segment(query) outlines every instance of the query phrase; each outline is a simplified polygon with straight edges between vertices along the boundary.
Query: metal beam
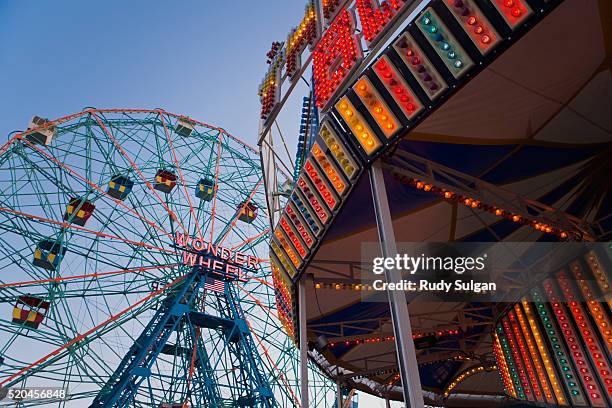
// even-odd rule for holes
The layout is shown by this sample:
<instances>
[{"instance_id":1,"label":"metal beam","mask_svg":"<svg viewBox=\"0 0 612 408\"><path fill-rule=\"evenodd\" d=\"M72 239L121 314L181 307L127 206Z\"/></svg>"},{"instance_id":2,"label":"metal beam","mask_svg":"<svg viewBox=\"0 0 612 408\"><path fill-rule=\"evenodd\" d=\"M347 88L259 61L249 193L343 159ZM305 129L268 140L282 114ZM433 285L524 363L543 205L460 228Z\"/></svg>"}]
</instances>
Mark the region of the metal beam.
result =
<instances>
[{"instance_id":1,"label":"metal beam","mask_svg":"<svg viewBox=\"0 0 612 408\"><path fill-rule=\"evenodd\" d=\"M392 320L396 342L396 351L404 398L406 408L424 408L424 403L419 374L407 303L404 291L388 291L388 293ZM370 181L382 254L385 257L395 257L397 250L386 190L383 172L379 162L375 162L370 169ZM400 272L396 269L385 270L385 280L390 283L399 283L402 278Z\"/></svg>"},{"instance_id":2,"label":"metal beam","mask_svg":"<svg viewBox=\"0 0 612 408\"><path fill-rule=\"evenodd\" d=\"M309 404L308 385L308 348L307 333L306 310L306 280L304 276L298 283L298 301L299 317L298 321L299 325L300 367L300 380L301 402L301 408L308 408Z\"/></svg>"}]
</instances>

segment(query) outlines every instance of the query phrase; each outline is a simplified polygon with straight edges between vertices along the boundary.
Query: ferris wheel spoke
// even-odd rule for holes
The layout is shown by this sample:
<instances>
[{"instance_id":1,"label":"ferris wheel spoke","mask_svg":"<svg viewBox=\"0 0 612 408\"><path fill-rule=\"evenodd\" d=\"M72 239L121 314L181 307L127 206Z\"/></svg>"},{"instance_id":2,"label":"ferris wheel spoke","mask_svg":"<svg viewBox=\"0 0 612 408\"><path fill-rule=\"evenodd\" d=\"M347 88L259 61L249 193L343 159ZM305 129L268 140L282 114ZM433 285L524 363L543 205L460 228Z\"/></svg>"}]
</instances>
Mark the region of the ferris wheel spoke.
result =
<instances>
[{"instance_id":1,"label":"ferris wheel spoke","mask_svg":"<svg viewBox=\"0 0 612 408\"><path fill-rule=\"evenodd\" d=\"M218 243L220 245L222 245L225 240L235 226L238 219L239 213L237 212L232 218L229 228L223 235ZM253 190L250 192L248 197L244 204L245 206L250 204L251 200L252 201L254 196L259 189L263 182L263 177L261 177Z\"/></svg>"},{"instance_id":2,"label":"ferris wheel spoke","mask_svg":"<svg viewBox=\"0 0 612 408\"><path fill-rule=\"evenodd\" d=\"M109 131L97 115L95 113L92 114L99 125L103 130L106 135L110 138L117 148L123 155L133 168L140 177L145 184L149 189L157 198L159 202L165 209L170 217L182 228L184 233L188 234L188 232L178 219L176 215L170 209L162 199L150 183L144 176L141 171L135 163L127 154L123 148L117 143L117 141Z\"/></svg>"},{"instance_id":3,"label":"ferris wheel spoke","mask_svg":"<svg viewBox=\"0 0 612 408\"><path fill-rule=\"evenodd\" d=\"M137 307L167 291L169 289L182 281L185 277L179 277L163 287L134 303L116 314L111 316L102 322L91 328L82 334L80 334L58 348L32 363L23 368L17 372L0 381L0 386L4 386L18 382L18 378L32 370L37 371L43 368L45 364L51 362L58 357L61 352L65 353L67 349L85 339L90 335L104 329L111 323L132 311Z\"/></svg>"},{"instance_id":4,"label":"ferris wheel spoke","mask_svg":"<svg viewBox=\"0 0 612 408\"><path fill-rule=\"evenodd\" d=\"M166 235L169 236L171 235L160 226L143 217L132 208L131 208L126 205L122 201L111 196L106 191L102 189L96 184L90 181L68 166L47 153L32 143L25 139L22 139L23 142L43 156L57 165L72 175L76 177L107 198L126 209L126 210Z\"/></svg>"}]
</instances>

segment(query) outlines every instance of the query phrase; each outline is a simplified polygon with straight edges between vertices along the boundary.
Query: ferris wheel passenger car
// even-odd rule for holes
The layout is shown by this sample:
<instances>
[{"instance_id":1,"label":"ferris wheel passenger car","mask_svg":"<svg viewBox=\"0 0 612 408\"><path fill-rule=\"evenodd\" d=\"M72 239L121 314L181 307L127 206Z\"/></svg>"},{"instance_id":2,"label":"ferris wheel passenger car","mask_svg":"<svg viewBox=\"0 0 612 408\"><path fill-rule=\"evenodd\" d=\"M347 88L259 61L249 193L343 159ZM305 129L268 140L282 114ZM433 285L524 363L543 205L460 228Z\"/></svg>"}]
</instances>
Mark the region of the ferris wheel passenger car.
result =
<instances>
[{"instance_id":1,"label":"ferris wheel passenger car","mask_svg":"<svg viewBox=\"0 0 612 408\"><path fill-rule=\"evenodd\" d=\"M214 195L214 189L215 185L214 181L206 178L202 178L198 183L195 190L195 196L205 201L211 201Z\"/></svg>"},{"instance_id":2,"label":"ferris wheel passenger car","mask_svg":"<svg viewBox=\"0 0 612 408\"><path fill-rule=\"evenodd\" d=\"M50 307L50 303L38 297L22 295L18 297L13 310L12 322L21 325L23 325L29 328L37 329L44 319Z\"/></svg>"},{"instance_id":3,"label":"ferris wheel passenger car","mask_svg":"<svg viewBox=\"0 0 612 408\"><path fill-rule=\"evenodd\" d=\"M173 173L169 171L165 170L158 170L156 174L154 188L165 193L169 193L173 190L176 185L177 176Z\"/></svg>"},{"instance_id":4,"label":"ferris wheel passenger car","mask_svg":"<svg viewBox=\"0 0 612 408\"><path fill-rule=\"evenodd\" d=\"M33 265L45 269L53 271L57 269L67 250L65 246L54 240L43 240L38 243L34 253Z\"/></svg>"},{"instance_id":5,"label":"ferris wheel passenger car","mask_svg":"<svg viewBox=\"0 0 612 408\"><path fill-rule=\"evenodd\" d=\"M238 219L242 221L250 224L255 220L257 216L257 212L258 208L255 204L248 202L242 202L238 207L239 214Z\"/></svg>"},{"instance_id":6,"label":"ferris wheel passenger car","mask_svg":"<svg viewBox=\"0 0 612 408\"><path fill-rule=\"evenodd\" d=\"M69 222L80 226L84 226L93 213L95 208L95 205L88 201L78 198L71 198L68 205L67 209L64 215L64 220Z\"/></svg>"},{"instance_id":7,"label":"ferris wheel passenger car","mask_svg":"<svg viewBox=\"0 0 612 408\"><path fill-rule=\"evenodd\" d=\"M114 175L109 183L107 193L112 197L119 200L124 200L129 194L132 190L134 182L128 178L124 176L118 175Z\"/></svg>"}]
</instances>

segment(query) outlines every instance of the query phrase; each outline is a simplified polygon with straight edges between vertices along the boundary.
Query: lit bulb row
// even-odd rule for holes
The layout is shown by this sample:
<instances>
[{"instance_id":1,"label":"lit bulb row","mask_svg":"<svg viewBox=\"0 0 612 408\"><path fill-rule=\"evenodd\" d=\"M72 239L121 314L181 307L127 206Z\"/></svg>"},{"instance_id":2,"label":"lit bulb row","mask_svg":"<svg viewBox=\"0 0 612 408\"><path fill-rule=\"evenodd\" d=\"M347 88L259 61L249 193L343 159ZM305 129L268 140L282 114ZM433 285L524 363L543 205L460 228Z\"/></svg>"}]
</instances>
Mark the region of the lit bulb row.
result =
<instances>
[{"instance_id":1,"label":"lit bulb row","mask_svg":"<svg viewBox=\"0 0 612 408\"><path fill-rule=\"evenodd\" d=\"M317 289L327 289L344 290L365 291L369 291L374 290L373 286L368 284L353 284L331 283L317 282L313 285Z\"/></svg>"},{"instance_id":2,"label":"lit bulb row","mask_svg":"<svg viewBox=\"0 0 612 408\"><path fill-rule=\"evenodd\" d=\"M537 289L534 289L532 292L537 310L537 314L542 322L545 329L544 333L546 334L549 344L551 344L558 366L560 369L566 385L570 392L570 397L573 403L579 405L585 403L584 397L579 390L579 386L576 382L576 374L571 366L567 352L562 342L561 337L553 323ZM567 321L562 310L559 313L562 320ZM553 314L558 314L553 311Z\"/></svg>"},{"instance_id":3,"label":"lit bulb row","mask_svg":"<svg viewBox=\"0 0 612 408\"><path fill-rule=\"evenodd\" d=\"M305 14L298 28L294 29L290 34L287 41L286 62L286 72L291 78L296 74L300 67L298 65L300 59L300 55L306 44L313 44L316 37L316 16L314 4L311 2L306 7Z\"/></svg>"},{"instance_id":4,"label":"lit bulb row","mask_svg":"<svg viewBox=\"0 0 612 408\"><path fill-rule=\"evenodd\" d=\"M513 29L522 22L531 14L531 10L529 8L524 2L524 0L496 0L493 3L495 7L499 10L506 21Z\"/></svg>"},{"instance_id":5,"label":"lit bulb row","mask_svg":"<svg viewBox=\"0 0 612 408\"><path fill-rule=\"evenodd\" d=\"M404 63L415 78L421 87L428 95L431 100L437 98L447 87L446 83L440 76L427 57L409 34L405 33L393 44L401 57Z\"/></svg>"},{"instance_id":6,"label":"lit bulb row","mask_svg":"<svg viewBox=\"0 0 612 408\"><path fill-rule=\"evenodd\" d=\"M329 129L326 123L321 126L320 135L341 167L344 173L349 179L353 179L357 174L357 166L351 158L351 156L341 143L335 134Z\"/></svg>"},{"instance_id":7,"label":"lit bulb row","mask_svg":"<svg viewBox=\"0 0 612 408\"><path fill-rule=\"evenodd\" d=\"M608 279L606 275L602 270L600 266L600 262L597 256L594 251L589 251L586 257L587 262L594 275L596 279L597 284L601 290L605 293L610 289L610 285Z\"/></svg>"},{"instance_id":8,"label":"lit bulb row","mask_svg":"<svg viewBox=\"0 0 612 408\"><path fill-rule=\"evenodd\" d=\"M496 361L499 368L499 374L507 394L514 398L517 397L509 370L505 360L499 339L498 333L493 333L494 340L493 347L494 357Z\"/></svg>"},{"instance_id":9,"label":"lit bulb row","mask_svg":"<svg viewBox=\"0 0 612 408\"><path fill-rule=\"evenodd\" d=\"M524 298L522 301L524 311L530 326L540 356L543 362L546 372L551 383L558 403L562 405L566 405L566 401L563 393L547 350L543 342L541 334L539 330L529 303Z\"/></svg>"},{"instance_id":10,"label":"lit bulb row","mask_svg":"<svg viewBox=\"0 0 612 408\"><path fill-rule=\"evenodd\" d=\"M486 371L490 371L497 370L497 365L484 366L480 366L474 367L463 372L454 379L446 388L443 394L446 398L455 387L465 379L476 374Z\"/></svg>"},{"instance_id":11,"label":"lit bulb row","mask_svg":"<svg viewBox=\"0 0 612 408\"><path fill-rule=\"evenodd\" d=\"M307 251L302 244L300 240L296 234L292 229L285 217L281 217L280 222L281 227L284 231L287 236L293 244L294 247L297 251L302 259L307 255Z\"/></svg>"},{"instance_id":12,"label":"lit bulb row","mask_svg":"<svg viewBox=\"0 0 612 408\"><path fill-rule=\"evenodd\" d=\"M374 65L374 71L382 82L388 91L400 107L408 119L411 119L423 109L423 107L409 87L396 70L389 59L383 55Z\"/></svg>"},{"instance_id":13,"label":"lit bulb row","mask_svg":"<svg viewBox=\"0 0 612 408\"><path fill-rule=\"evenodd\" d=\"M573 274L576 279L576 283L579 287L584 297L587 301L587 305L591 314L596 321L599 332L605 340L608 350L612 353L612 329L607 315L603 309L603 305L595 300L595 297L585 277L581 268L577 262L574 262L571 267ZM572 300L576 300L572 296Z\"/></svg>"},{"instance_id":14,"label":"lit bulb row","mask_svg":"<svg viewBox=\"0 0 612 408\"><path fill-rule=\"evenodd\" d=\"M379 343L384 342L395 342L395 336L378 336L376 337L363 338L355 339L350 339L342 341L338 341L330 342L329 345L330 347L341 346L347 346L365 344ZM425 332L413 333L412 338L415 340L421 338L433 336L438 337L442 337L458 335L460 334L460 330L454 329L452 330L444 330L429 332Z\"/></svg>"},{"instance_id":15,"label":"lit bulb row","mask_svg":"<svg viewBox=\"0 0 612 408\"><path fill-rule=\"evenodd\" d=\"M473 63L450 34L433 10L429 6L417 20L419 27L445 64L450 70L455 78L461 76Z\"/></svg>"},{"instance_id":16,"label":"lit bulb row","mask_svg":"<svg viewBox=\"0 0 612 408\"><path fill-rule=\"evenodd\" d=\"M586 313L581 303L577 301L576 297L571 287L567 276L563 270L557 274L557 278L565 299L569 301L568 307L581 332L582 338L574 338L572 334L564 332L566 339L569 343L578 343L585 344L595 365L596 370L605 384L607 393L612 397L612 374L609 367L606 354L603 352L597 340L594 336L594 331L589 321ZM595 381L591 384L587 384L587 390L592 401L601 403L603 398ZM580 364L581 359L587 359L582 350L572 349L575 360L581 367L587 363ZM573 344L569 347L573 348Z\"/></svg>"},{"instance_id":17,"label":"lit bulb row","mask_svg":"<svg viewBox=\"0 0 612 408\"><path fill-rule=\"evenodd\" d=\"M569 235L566 231L563 231L553 227L548 224L539 222L535 220L529 220L521 215L510 212L494 206L484 204L475 198L464 196L442 188L433 185L429 183L412 178L396 173L393 174L399 181L413 186L419 190L436 194L447 200L454 201L474 209L480 209L491 213L517 223L528 225L537 230L558 236L563 239L567 239Z\"/></svg>"},{"instance_id":18,"label":"lit bulb row","mask_svg":"<svg viewBox=\"0 0 612 408\"><path fill-rule=\"evenodd\" d=\"M318 217L324 225L328 221L329 215L323 207L306 181L302 175L298 180L298 185L305 196Z\"/></svg>"},{"instance_id":19,"label":"lit bulb row","mask_svg":"<svg viewBox=\"0 0 612 408\"><path fill-rule=\"evenodd\" d=\"M533 364L545 397L547 403L555 403L547 378L545 370L531 335L520 306L519 304L515 304L514 309L522 334L523 333L527 347L532 358Z\"/></svg>"},{"instance_id":20,"label":"lit bulb row","mask_svg":"<svg viewBox=\"0 0 612 408\"><path fill-rule=\"evenodd\" d=\"M472 0L447 0L448 6L452 13L472 40L477 46L481 54L486 54L493 46L499 42L498 35L489 22L482 14Z\"/></svg>"},{"instance_id":21,"label":"lit bulb row","mask_svg":"<svg viewBox=\"0 0 612 408\"><path fill-rule=\"evenodd\" d=\"M583 339L575 334L571 326L570 321L563 308L553 288L551 280L544 281L544 289L548 298L552 301L551 306L554 314L561 328L562 335L569 346L571 357L575 363L580 373L582 381L587 391L587 394L592 404L597 406L601 406L601 393L594 379L593 374L589 368L586 358L584 350L581 345ZM569 386L576 385L573 377L568 383ZM576 320L572 306L570 309ZM591 344L593 340L591 337Z\"/></svg>"},{"instance_id":22,"label":"lit bulb row","mask_svg":"<svg viewBox=\"0 0 612 408\"><path fill-rule=\"evenodd\" d=\"M325 154L317 143L315 142L312 147L311 151L314 158L323 170L331 184L338 193L342 196L347 190L347 186L343 181L336 168L334 164L329 161Z\"/></svg>"},{"instance_id":23,"label":"lit bulb row","mask_svg":"<svg viewBox=\"0 0 612 408\"><path fill-rule=\"evenodd\" d=\"M294 277L297 273L292 263L288 258L281 250L273 238L270 242L270 247L278 259L283 269L287 272L289 276Z\"/></svg>"},{"instance_id":24,"label":"lit bulb row","mask_svg":"<svg viewBox=\"0 0 612 408\"><path fill-rule=\"evenodd\" d=\"M512 355L513 353L508 342L503 329L501 326L498 326L496 335L500 343L505 361L507 366L508 366L509 372L512 378L514 389L518 398L524 400L526 399L526 393L525 395L523 384L519 376L517 365L514 360Z\"/></svg>"},{"instance_id":25,"label":"lit bulb row","mask_svg":"<svg viewBox=\"0 0 612 408\"><path fill-rule=\"evenodd\" d=\"M514 340L510 326L508 321L505 317L502 322L506 336L505 337L512 353L513 357L517 370L518 374L522 387L522 389L526 397L525 398L529 400L534 400L530 386L524 366L524 362L521 358L519 351L519 347Z\"/></svg>"},{"instance_id":26,"label":"lit bulb row","mask_svg":"<svg viewBox=\"0 0 612 408\"><path fill-rule=\"evenodd\" d=\"M322 0L322 6L324 18L327 19L331 18L331 17L336 10L339 5L340 1L341 0Z\"/></svg>"},{"instance_id":27,"label":"lit bulb row","mask_svg":"<svg viewBox=\"0 0 612 408\"><path fill-rule=\"evenodd\" d=\"M535 373L534 367L533 367L524 341L515 315L513 311L511 310L508 315L510 326L514 335L514 338L519 349L523 364L529 380L536 400L542 402L543 400L543 393Z\"/></svg>"},{"instance_id":28,"label":"lit bulb row","mask_svg":"<svg viewBox=\"0 0 612 408\"><path fill-rule=\"evenodd\" d=\"M327 102L337 88L346 78L348 73L356 63L358 59L359 45L356 38L352 33L354 32L354 24L353 19L346 9L343 9L334 20L325 33L317 45L313 53L313 71L314 81L317 85L316 92L316 105L320 108L324 107ZM338 56L341 56L342 63L330 75L330 71L334 66Z\"/></svg>"},{"instance_id":29,"label":"lit bulb row","mask_svg":"<svg viewBox=\"0 0 612 408\"><path fill-rule=\"evenodd\" d=\"M317 222L311 214L303 200L295 191L292 195L292 200L298 210L310 228L314 235L320 235L321 229Z\"/></svg>"},{"instance_id":30,"label":"lit bulb row","mask_svg":"<svg viewBox=\"0 0 612 408\"><path fill-rule=\"evenodd\" d=\"M273 259L270 260L273 282L275 289L277 308L279 311L279 319L288 335L292 338L294 337L294 330L293 317L294 317L292 305L292 298L287 288L287 284L280 271L279 267Z\"/></svg>"},{"instance_id":31,"label":"lit bulb row","mask_svg":"<svg viewBox=\"0 0 612 408\"><path fill-rule=\"evenodd\" d=\"M302 261L293 250L291 246L287 240L286 240L284 235L282 231L277 229L274 234L279 243L293 264L298 270L302 263Z\"/></svg>"},{"instance_id":32,"label":"lit bulb row","mask_svg":"<svg viewBox=\"0 0 612 408\"><path fill-rule=\"evenodd\" d=\"M398 122L396 118L382 99L380 95L373 86L367 77L362 76L356 83L353 88L358 96L375 120L378 126L383 132L387 139L391 138L397 131L399 127Z\"/></svg>"},{"instance_id":33,"label":"lit bulb row","mask_svg":"<svg viewBox=\"0 0 612 408\"><path fill-rule=\"evenodd\" d=\"M347 97L348 96L343 96L336 104L336 108L349 127L358 142L363 148L368 155L371 155L381 147L381 143L376 137L359 112L354 107Z\"/></svg>"},{"instance_id":34,"label":"lit bulb row","mask_svg":"<svg viewBox=\"0 0 612 408\"><path fill-rule=\"evenodd\" d=\"M302 222L298 216L291 203L288 203L286 207L286 212L288 217L295 227L305 243L308 248L312 248L314 243L314 239L311 235L307 228Z\"/></svg>"},{"instance_id":35,"label":"lit bulb row","mask_svg":"<svg viewBox=\"0 0 612 408\"><path fill-rule=\"evenodd\" d=\"M364 37L367 42L372 42L378 35L381 31L395 15L404 3L402 0L387 0L380 3L380 8L375 10L373 9L371 0L357 0L356 5L361 23Z\"/></svg>"},{"instance_id":36,"label":"lit bulb row","mask_svg":"<svg viewBox=\"0 0 612 408\"><path fill-rule=\"evenodd\" d=\"M335 196L335 194L331 191L326 182L320 175L318 169L316 169L311 160L307 160L305 164L305 170L308 175L325 202L331 210L335 210L339 204L339 200Z\"/></svg>"}]
</instances>

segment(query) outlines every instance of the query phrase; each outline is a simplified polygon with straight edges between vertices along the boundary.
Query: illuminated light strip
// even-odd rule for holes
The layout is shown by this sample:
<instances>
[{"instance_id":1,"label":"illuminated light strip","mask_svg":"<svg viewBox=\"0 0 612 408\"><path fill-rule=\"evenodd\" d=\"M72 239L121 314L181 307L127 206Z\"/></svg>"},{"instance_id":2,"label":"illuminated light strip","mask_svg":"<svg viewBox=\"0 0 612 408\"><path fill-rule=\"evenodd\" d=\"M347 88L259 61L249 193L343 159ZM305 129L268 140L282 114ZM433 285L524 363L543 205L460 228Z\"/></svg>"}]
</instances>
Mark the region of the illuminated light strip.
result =
<instances>
[{"instance_id":1,"label":"illuminated light strip","mask_svg":"<svg viewBox=\"0 0 612 408\"><path fill-rule=\"evenodd\" d=\"M299 211L303 218L306 222L315 236L319 236L323 231L322 225L320 223L316 214L313 209L311 209L302 193L300 189L295 189L291 197L296 209Z\"/></svg>"},{"instance_id":2,"label":"illuminated light strip","mask_svg":"<svg viewBox=\"0 0 612 408\"><path fill-rule=\"evenodd\" d=\"M528 4L523 0L490 0L494 6L500 13L508 25L513 29L523 22L524 20L532 14L532 11Z\"/></svg>"},{"instance_id":3,"label":"illuminated light strip","mask_svg":"<svg viewBox=\"0 0 612 408\"><path fill-rule=\"evenodd\" d=\"M587 305L591 314L596 321L598 330L605 342L608 349L612 354L612 329L607 315L603 309L604 304L597 302L593 292L587 280L586 280L579 262L573 262L571 265L571 269L573 274L576 279L576 282L586 300ZM607 385L612 385L612 381ZM576 300L574 297L572 300Z\"/></svg>"},{"instance_id":4,"label":"illuminated light strip","mask_svg":"<svg viewBox=\"0 0 612 408\"><path fill-rule=\"evenodd\" d=\"M529 380L528 380L524 363L519 352L519 347L516 343L513 337L512 330L509 322L507 316L502 319L502 323L508 344L512 353L515 365L516 365L519 378L523 387L523 391L525 395L527 400L534 401L535 397L533 396L533 392L531 388Z\"/></svg>"},{"instance_id":5,"label":"illuminated light strip","mask_svg":"<svg viewBox=\"0 0 612 408\"><path fill-rule=\"evenodd\" d=\"M378 6L379 1L367 0L356 0L356 6L362 27L363 35L369 46L379 36L385 26L394 18L397 13L405 4L403 0L385 0Z\"/></svg>"},{"instance_id":6,"label":"illuminated light strip","mask_svg":"<svg viewBox=\"0 0 612 408\"><path fill-rule=\"evenodd\" d=\"M337 89L348 77L350 72L362 58L361 49L357 36L353 34L355 30L355 16L345 8L340 11L323 35L312 54L313 64L313 74L316 92L316 106L322 108L327 104Z\"/></svg>"},{"instance_id":7,"label":"illuminated light strip","mask_svg":"<svg viewBox=\"0 0 612 408\"><path fill-rule=\"evenodd\" d=\"M423 110L423 106L408 85L397 71L387 56L383 55L378 61L374 63L374 71L394 99L398 104L407 118L412 119L416 115Z\"/></svg>"},{"instance_id":8,"label":"illuminated light strip","mask_svg":"<svg viewBox=\"0 0 612 408\"><path fill-rule=\"evenodd\" d=\"M598 257L594 251L589 251L586 256L587 262L592 272L595 277L597 284L603 293L607 302L608 306L612 309L612 296L610 296L610 284L608 279L606 275L602 270L600 261Z\"/></svg>"},{"instance_id":9,"label":"illuminated light strip","mask_svg":"<svg viewBox=\"0 0 612 408\"><path fill-rule=\"evenodd\" d=\"M424 34L426 38L449 69L454 77L458 78L464 75L468 69L472 67L474 63L469 57L431 7L427 7L422 13L417 20L417 25Z\"/></svg>"},{"instance_id":10,"label":"illuminated light strip","mask_svg":"<svg viewBox=\"0 0 612 408\"><path fill-rule=\"evenodd\" d=\"M288 238L282 229L277 228L274 232L274 236L277 241L285 252L297 270L301 267L302 263L302 258L294 250L291 245Z\"/></svg>"},{"instance_id":11,"label":"illuminated light strip","mask_svg":"<svg viewBox=\"0 0 612 408\"><path fill-rule=\"evenodd\" d=\"M288 221L286 215L282 215L279 222L281 227L295 248L302 259L306 257L307 251L304 246L306 244L303 244L295 229L293 227Z\"/></svg>"},{"instance_id":12,"label":"illuminated light strip","mask_svg":"<svg viewBox=\"0 0 612 408\"><path fill-rule=\"evenodd\" d=\"M368 155L371 155L377 151L382 146L380 142L374 134L361 115L354 107L346 95L337 102L335 106L338 111L351 130L354 137L363 148Z\"/></svg>"},{"instance_id":13,"label":"illuminated light strip","mask_svg":"<svg viewBox=\"0 0 612 408\"><path fill-rule=\"evenodd\" d=\"M275 240L271 238L270 243L270 247L284 269L291 279L294 279L297 274L295 268L288 258L283 252Z\"/></svg>"},{"instance_id":14,"label":"illuminated light strip","mask_svg":"<svg viewBox=\"0 0 612 408\"><path fill-rule=\"evenodd\" d=\"M545 329L544 333L546 334L549 344L551 344L557 365L559 367L565 383L570 392L570 398L574 405L585 405L586 401L583 394L580 390L579 385L575 382L577 377L576 373L571 365L567 350L557 329L553 324L552 320L539 292L537 289L533 289L532 293L535 303L537 309L537 313Z\"/></svg>"},{"instance_id":15,"label":"illuminated light strip","mask_svg":"<svg viewBox=\"0 0 612 408\"><path fill-rule=\"evenodd\" d=\"M597 384L586 360L585 352L581 345L583 339L577 336L574 332L571 326L570 321L559 299L556 294L550 279L547 279L543 285L547 296L551 301L551 307L561 328L562 336L569 346L571 357L576 364L580 373L579 377L587 391L587 395L592 405L599 407L604 407L605 405L601 392ZM571 387L573 380L568 383Z\"/></svg>"},{"instance_id":16,"label":"illuminated light strip","mask_svg":"<svg viewBox=\"0 0 612 408\"><path fill-rule=\"evenodd\" d=\"M432 101L448 88L446 83L416 42L408 33L405 33L394 42L393 46L400 56L406 66L415 78L421 87Z\"/></svg>"},{"instance_id":17,"label":"illuminated light strip","mask_svg":"<svg viewBox=\"0 0 612 408\"><path fill-rule=\"evenodd\" d=\"M294 315L293 308L293 298L289 289L288 284L284 277L283 273L272 253L270 265L271 265L272 275L275 291L275 295L279 318L288 335L292 337L294 336L295 330L293 322Z\"/></svg>"},{"instance_id":18,"label":"illuminated light strip","mask_svg":"<svg viewBox=\"0 0 612 408\"><path fill-rule=\"evenodd\" d=\"M563 405L567 405L563 390L562 390L547 350L542 340L542 336L539 330L530 306L527 300L523 299L522 302L523 308L533 335L536 345L553 388L558 404Z\"/></svg>"},{"instance_id":19,"label":"illuminated light strip","mask_svg":"<svg viewBox=\"0 0 612 408\"><path fill-rule=\"evenodd\" d=\"M348 179L352 180L357 176L358 172L357 173L358 166L333 130L329 126L326 122L321 127L320 133L321 137L341 167Z\"/></svg>"},{"instance_id":20,"label":"illuminated light strip","mask_svg":"<svg viewBox=\"0 0 612 408\"><path fill-rule=\"evenodd\" d=\"M399 122L370 81L366 76L363 76L354 84L353 89L368 110L378 126L383 132L386 138L389 139L400 129Z\"/></svg>"},{"instance_id":21,"label":"illuminated light strip","mask_svg":"<svg viewBox=\"0 0 612 408\"><path fill-rule=\"evenodd\" d=\"M313 160L309 158L306 162L304 168L307 175L323 199L328 208L333 211L337 209L340 203L340 201L324 177L322 177L318 168L314 165Z\"/></svg>"},{"instance_id":22,"label":"illuminated light strip","mask_svg":"<svg viewBox=\"0 0 612 408\"><path fill-rule=\"evenodd\" d=\"M446 388L443 393L444 397L448 397L451 391L465 379L471 376L485 371L489 371L496 370L497 366L494 365L486 366L481 365L476 367L471 368L464 371L455 378L451 382Z\"/></svg>"},{"instance_id":23,"label":"illuminated light strip","mask_svg":"<svg viewBox=\"0 0 612 408\"><path fill-rule=\"evenodd\" d=\"M524 384L519 376L518 369L516 364L513 359L511 350L502 326L498 324L497 331L495 334L495 336L500 343L505 360L512 378L514 388L518 398L522 400L526 400L527 398L525 392Z\"/></svg>"},{"instance_id":24,"label":"illuminated light strip","mask_svg":"<svg viewBox=\"0 0 612 408\"><path fill-rule=\"evenodd\" d=\"M309 249L313 246L314 242L314 238L311 234L307 225L305 221L298 213L294 206L290 201L288 203L285 209L287 216L292 223L295 228L301 236L303 241Z\"/></svg>"},{"instance_id":25,"label":"illuminated light strip","mask_svg":"<svg viewBox=\"0 0 612 408\"><path fill-rule=\"evenodd\" d=\"M302 173L298 179L298 186L306 199L307 199L311 206L311 207L321 222L322 224L326 224L330 217L330 214L319 199L317 194L312 186Z\"/></svg>"},{"instance_id":26,"label":"illuminated light strip","mask_svg":"<svg viewBox=\"0 0 612 408\"><path fill-rule=\"evenodd\" d=\"M335 165L328 159L323 151L319 145L315 142L312 147L311 151L313 156L315 160L323 170L324 174L326 175L328 180L338 194L343 195L348 191L347 185L340 174L340 172Z\"/></svg>"},{"instance_id":27,"label":"illuminated light strip","mask_svg":"<svg viewBox=\"0 0 612 408\"><path fill-rule=\"evenodd\" d=\"M477 47L481 54L485 55L495 47L501 40L499 35L488 20L483 14L473 0L446 0L446 5L472 41Z\"/></svg>"},{"instance_id":28,"label":"illuminated light strip","mask_svg":"<svg viewBox=\"0 0 612 408\"><path fill-rule=\"evenodd\" d=\"M510 374L501 346L497 333L494 333L494 342L493 346L494 356L496 361L499 368L499 372L507 394L514 398L517 398L516 390L514 388Z\"/></svg>"},{"instance_id":29,"label":"illuminated light strip","mask_svg":"<svg viewBox=\"0 0 612 408\"><path fill-rule=\"evenodd\" d=\"M523 335L533 362L536 373L545 396L546 402L554 404L556 402L547 379L546 373L535 345L535 341L533 340L526 322L525 318L521 309L520 304L516 303L514 307L514 312L518 320L521 331Z\"/></svg>"},{"instance_id":30,"label":"illuminated light strip","mask_svg":"<svg viewBox=\"0 0 612 408\"><path fill-rule=\"evenodd\" d=\"M536 376L535 371L533 366L519 327L516 316L513 310L510 310L508 314L508 319L517 345L518 345L524 366L528 376L536 400L540 402L544 402L543 392Z\"/></svg>"},{"instance_id":31,"label":"illuminated light strip","mask_svg":"<svg viewBox=\"0 0 612 408\"><path fill-rule=\"evenodd\" d=\"M605 390L612 401L612 375L610 365L606 354L601 347L589 320L588 315L581 303L577 301L575 293L571 287L567 274L563 271L559 271L556 276L562 291L565 299L569 302L568 307L578 326L582 336L583 337L576 342L585 344L595 365L596 372L606 386ZM591 400L595 406L605 406L605 399L599 390L597 385L594 381L593 387L587 384L587 389ZM573 353L576 359L587 359L583 352L579 355L575 349ZM598 402L604 405L598 405L594 402Z\"/></svg>"}]
</instances>

